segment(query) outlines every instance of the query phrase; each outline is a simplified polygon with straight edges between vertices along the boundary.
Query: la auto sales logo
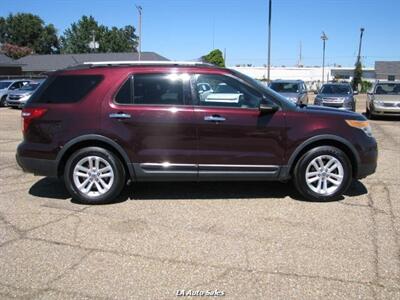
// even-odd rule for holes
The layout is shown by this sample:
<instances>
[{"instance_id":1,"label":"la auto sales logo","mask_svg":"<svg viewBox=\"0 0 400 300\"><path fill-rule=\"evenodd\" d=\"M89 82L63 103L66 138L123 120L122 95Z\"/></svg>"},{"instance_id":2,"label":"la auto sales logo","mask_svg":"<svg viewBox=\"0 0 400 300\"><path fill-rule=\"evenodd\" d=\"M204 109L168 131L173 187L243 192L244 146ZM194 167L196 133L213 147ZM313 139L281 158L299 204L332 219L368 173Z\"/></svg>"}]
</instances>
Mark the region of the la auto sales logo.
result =
<instances>
[{"instance_id":1,"label":"la auto sales logo","mask_svg":"<svg viewBox=\"0 0 400 300\"><path fill-rule=\"evenodd\" d=\"M187 290L181 289L183 290L177 290L176 292L176 296L181 297L192 297L194 296L205 297L216 296L214 297L224 296L225 294L225 292L217 289L213 290Z\"/></svg>"}]
</instances>

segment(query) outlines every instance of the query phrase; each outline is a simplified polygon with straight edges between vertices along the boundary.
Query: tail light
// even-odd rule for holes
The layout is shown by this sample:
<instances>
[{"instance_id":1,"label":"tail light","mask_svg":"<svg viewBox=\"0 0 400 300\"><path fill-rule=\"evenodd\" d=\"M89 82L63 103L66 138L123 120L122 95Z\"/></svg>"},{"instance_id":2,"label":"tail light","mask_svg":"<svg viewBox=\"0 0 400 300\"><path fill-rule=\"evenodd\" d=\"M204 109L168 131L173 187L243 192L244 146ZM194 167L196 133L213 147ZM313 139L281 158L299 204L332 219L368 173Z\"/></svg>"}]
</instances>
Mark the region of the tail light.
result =
<instances>
[{"instance_id":1,"label":"tail light","mask_svg":"<svg viewBox=\"0 0 400 300\"><path fill-rule=\"evenodd\" d=\"M22 125L22 131L24 134L27 130L31 122L35 119L41 118L47 111L47 109L43 108L24 108L22 111L21 115L23 124Z\"/></svg>"}]
</instances>

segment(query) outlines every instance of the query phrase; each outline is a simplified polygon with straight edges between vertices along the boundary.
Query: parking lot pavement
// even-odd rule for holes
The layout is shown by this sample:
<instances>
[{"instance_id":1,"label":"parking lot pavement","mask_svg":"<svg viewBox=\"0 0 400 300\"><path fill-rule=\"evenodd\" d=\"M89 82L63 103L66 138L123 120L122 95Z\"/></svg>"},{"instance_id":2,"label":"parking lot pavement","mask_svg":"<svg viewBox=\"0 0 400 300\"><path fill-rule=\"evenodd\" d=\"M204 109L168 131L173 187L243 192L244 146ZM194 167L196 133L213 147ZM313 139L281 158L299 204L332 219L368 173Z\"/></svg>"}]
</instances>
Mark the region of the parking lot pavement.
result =
<instances>
[{"instance_id":1,"label":"parking lot pavement","mask_svg":"<svg viewBox=\"0 0 400 300\"><path fill-rule=\"evenodd\" d=\"M175 298L177 290L223 290L226 299L400 299L400 119L371 121L374 133L379 143L379 161L377 173L363 180L354 182L343 200L329 203L306 202L301 200L290 183L157 183L135 184L124 191L123 201L113 205L91 206L72 203L61 181L25 174L17 167L14 156L16 147L21 138L19 110L0 108L0 298L58 299L63 298L166 299ZM364 109L363 96L359 96L359 108Z\"/></svg>"}]
</instances>

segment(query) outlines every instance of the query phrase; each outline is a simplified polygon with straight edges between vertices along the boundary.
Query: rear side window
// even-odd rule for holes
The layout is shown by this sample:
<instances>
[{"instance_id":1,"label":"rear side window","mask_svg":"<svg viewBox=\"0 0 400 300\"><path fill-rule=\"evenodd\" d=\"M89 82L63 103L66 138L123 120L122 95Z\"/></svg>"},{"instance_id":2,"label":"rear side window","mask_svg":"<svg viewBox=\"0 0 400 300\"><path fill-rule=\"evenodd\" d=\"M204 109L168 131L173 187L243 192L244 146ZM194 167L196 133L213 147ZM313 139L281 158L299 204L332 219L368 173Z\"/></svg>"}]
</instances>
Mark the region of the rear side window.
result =
<instances>
[{"instance_id":1,"label":"rear side window","mask_svg":"<svg viewBox=\"0 0 400 300\"><path fill-rule=\"evenodd\" d=\"M100 75L60 75L50 79L44 84L42 89L41 87L33 96L30 101L32 103L74 103L79 101L83 98L98 85L101 81L103 77Z\"/></svg>"},{"instance_id":2,"label":"rear side window","mask_svg":"<svg viewBox=\"0 0 400 300\"><path fill-rule=\"evenodd\" d=\"M116 103L121 104L132 104L132 99L131 78L128 78L122 86L115 97L115 99Z\"/></svg>"},{"instance_id":3,"label":"rear side window","mask_svg":"<svg viewBox=\"0 0 400 300\"><path fill-rule=\"evenodd\" d=\"M118 91L114 99L116 103L120 104L159 105L184 105L186 100L190 98L190 92L188 84L189 78L188 74L136 74L128 78Z\"/></svg>"},{"instance_id":4,"label":"rear side window","mask_svg":"<svg viewBox=\"0 0 400 300\"><path fill-rule=\"evenodd\" d=\"M134 75L133 80L134 86L133 91L134 95L133 100L134 104L145 104L168 105L183 105L184 101L183 80L179 76L168 74L140 74Z\"/></svg>"}]
</instances>

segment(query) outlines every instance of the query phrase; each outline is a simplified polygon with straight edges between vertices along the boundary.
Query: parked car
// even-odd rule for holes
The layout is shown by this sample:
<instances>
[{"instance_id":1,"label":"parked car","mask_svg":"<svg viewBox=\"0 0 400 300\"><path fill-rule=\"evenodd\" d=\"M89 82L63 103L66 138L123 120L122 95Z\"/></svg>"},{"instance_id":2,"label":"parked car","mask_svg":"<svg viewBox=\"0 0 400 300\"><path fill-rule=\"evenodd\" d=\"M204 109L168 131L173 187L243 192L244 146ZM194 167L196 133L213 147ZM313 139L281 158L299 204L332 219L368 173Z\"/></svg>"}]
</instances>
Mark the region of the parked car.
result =
<instances>
[{"instance_id":1,"label":"parked car","mask_svg":"<svg viewBox=\"0 0 400 300\"><path fill-rule=\"evenodd\" d=\"M23 107L35 91L40 85L43 81L44 80L39 80L37 81L32 81L28 84L27 84L16 90L10 92L7 97L6 102L7 106L20 108Z\"/></svg>"},{"instance_id":2,"label":"parked car","mask_svg":"<svg viewBox=\"0 0 400 300\"><path fill-rule=\"evenodd\" d=\"M0 107L5 106L7 97L10 92L20 88L25 85L29 83L29 80L0 80Z\"/></svg>"},{"instance_id":3,"label":"parked car","mask_svg":"<svg viewBox=\"0 0 400 300\"><path fill-rule=\"evenodd\" d=\"M300 80L275 80L270 83L270 88L279 93L283 96L287 98L289 100L295 103L299 103L308 104L308 98L307 89L305 84L304 81Z\"/></svg>"},{"instance_id":4,"label":"parked car","mask_svg":"<svg viewBox=\"0 0 400 300\"><path fill-rule=\"evenodd\" d=\"M348 83L327 83L323 84L321 88L317 94L314 101L314 105L326 106L340 109L347 110L355 111L356 105L354 95L358 94L358 91L353 91L351 85Z\"/></svg>"},{"instance_id":5,"label":"parked car","mask_svg":"<svg viewBox=\"0 0 400 300\"><path fill-rule=\"evenodd\" d=\"M366 106L366 113L367 117L371 119L377 116L389 115L394 116L400 116L400 82L388 81L379 81L374 84L372 88L368 94Z\"/></svg>"},{"instance_id":6,"label":"parked car","mask_svg":"<svg viewBox=\"0 0 400 300\"><path fill-rule=\"evenodd\" d=\"M309 200L328 201L340 197L348 188L353 178L363 178L375 172L377 161L377 145L366 118L356 113L323 107L298 105L253 79L236 71L197 63L151 63L139 62L121 65L104 62L54 72L30 99L22 110L23 126L23 141L18 147L16 157L19 164L24 170L35 174L62 178L72 197L83 203L104 203L116 199L128 180L135 182L148 181L219 181L250 180L263 181L274 180L285 181L292 179L297 190ZM202 101L198 83L207 84L211 87L228 86L227 101L232 93L242 95L240 102Z\"/></svg>"}]
</instances>

